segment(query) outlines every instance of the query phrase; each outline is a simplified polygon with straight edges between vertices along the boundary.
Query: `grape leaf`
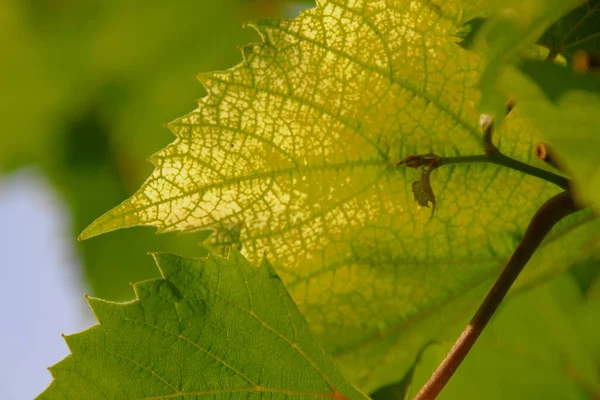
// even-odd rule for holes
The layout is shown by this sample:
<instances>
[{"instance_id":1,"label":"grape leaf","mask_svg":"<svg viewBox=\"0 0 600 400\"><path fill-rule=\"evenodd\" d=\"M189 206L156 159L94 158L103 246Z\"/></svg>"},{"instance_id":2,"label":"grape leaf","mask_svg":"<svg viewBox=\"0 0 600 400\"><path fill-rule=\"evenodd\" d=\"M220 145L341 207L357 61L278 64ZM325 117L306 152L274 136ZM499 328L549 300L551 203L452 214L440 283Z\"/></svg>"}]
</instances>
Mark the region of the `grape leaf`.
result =
<instances>
[{"instance_id":1,"label":"grape leaf","mask_svg":"<svg viewBox=\"0 0 600 400\"><path fill-rule=\"evenodd\" d=\"M265 261L257 269L234 250L227 259L216 256L193 260L165 254L154 255L163 278L134 284L137 300L120 304L93 298L87 299L100 323L85 332L65 337L72 354L50 369L55 379L39 399L86 398L137 399L198 398L222 394L237 398L261 398L265 395L284 398L326 398L335 400L367 398L347 381L309 332L306 323L271 266Z\"/></svg>"},{"instance_id":2,"label":"grape leaf","mask_svg":"<svg viewBox=\"0 0 600 400\"><path fill-rule=\"evenodd\" d=\"M173 144L151 158L158 168L133 197L92 223L81 235L86 238L115 229L137 225L155 225L159 232L214 229L210 244L237 247L255 263L265 254L273 263L312 328L351 379L367 392L397 380L398 374L409 369L419 349L442 333L444 328L473 307L516 246L536 208L559 190L544 181L492 165L447 165L430 175L437 205L435 217L412 200L411 186L419 171L394 166L409 154L468 155L482 153L476 84L481 76L480 57L457 46L455 35L462 23L460 2L398 1L391 3L364 1L320 1L319 6L290 21L271 20L253 23L263 42L244 47L245 62L229 71L199 75L209 94L194 112L168 125L177 138ZM526 285L551 272L567 268L581 249L591 249L599 224L580 213L562 223L531 262L519 284ZM539 139L536 131L517 109L509 115L500 145L505 154L529 162L532 148Z\"/></svg>"},{"instance_id":3,"label":"grape leaf","mask_svg":"<svg viewBox=\"0 0 600 400\"><path fill-rule=\"evenodd\" d=\"M577 74L570 69L559 65L528 60L520 65L521 76L506 81L509 89L532 122L537 126L558 156L563 168L573 176L576 191L584 204L594 203L596 211L600 211L600 167L598 163L598 154L600 154L600 85L600 78L590 73L583 75Z\"/></svg>"},{"instance_id":4,"label":"grape leaf","mask_svg":"<svg viewBox=\"0 0 600 400\"><path fill-rule=\"evenodd\" d=\"M502 118L506 110L507 99L497 86L497 82L504 66L511 62L517 61L520 54L533 46L552 24L581 3L581 0L543 0L521 1L514 0L506 1L491 1L491 15L482 27L478 30L477 39L482 43L481 47L487 62L486 67L481 76L480 85L482 92L481 109L496 116L498 121Z\"/></svg>"},{"instance_id":5,"label":"grape leaf","mask_svg":"<svg viewBox=\"0 0 600 400\"><path fill-rule=\"evenodd\" d=\"M486 22L486 18L480 17L475 17L465 23L457 33L458 43L460 46L468 50L474 48L475 44L475 40L480 30Z\"/></svg>"},{"instance_id":6,"label":"grape leaf","mask_svg":"<svg viewBox=\"0 0 600 400\"><path fill-rule=\"evenodd\" d=\"M583 50L589 52L600 52L600 1L596 0L587 0L580 6L553 24L543 35L538 42L552 51L569 56L578 50Z\"/></svg>"}]
</instances>

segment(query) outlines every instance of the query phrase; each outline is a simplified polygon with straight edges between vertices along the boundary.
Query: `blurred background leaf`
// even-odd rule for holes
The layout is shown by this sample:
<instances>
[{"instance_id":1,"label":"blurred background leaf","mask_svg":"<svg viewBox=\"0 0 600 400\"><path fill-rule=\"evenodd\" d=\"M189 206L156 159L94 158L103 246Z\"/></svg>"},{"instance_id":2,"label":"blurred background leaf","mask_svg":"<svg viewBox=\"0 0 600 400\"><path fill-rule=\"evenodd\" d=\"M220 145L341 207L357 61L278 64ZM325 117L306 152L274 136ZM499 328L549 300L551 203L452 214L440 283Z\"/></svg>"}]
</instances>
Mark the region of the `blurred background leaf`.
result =
<instances>
[{"instance_id":1,"label":"blurred background leaf","mask_svg":"<svg viewBox=\"0 0 600 400\"><path fill-rule=\"evenodd\" d=\"M506 80L507 86L527 117L543 134L544 138L553 150L556 163L573 178L573 191L582 204L592 204L596 214L600 214L600 167L598 163L598 154L600 150L600 78L595 72L577 73L571 68L552 63L525 59L519 66L519 72L513 72L511 80Z\"/></svg>"},{"instance_id":2,"label":"blurred background leaf","mask_svg":"<svg viewBox=\"0 0 600 400\"><path fill-rule=\"evenodd\" d=\"M588 0L583 2L580 6L557 21L546 31L539 41L540 44L546 47L551 51L568 56L572 56L576 51L581 50L591 53L600 53L600 0Z\"/></svg>"},{"instance_id":3,"label":"blurred background leaf","mask_svg":"<svg viewBox=\"0 0 600 400\"><path fill-rule=\"evenodd\" d=\"M546 283L528 291L516 294L505 302L464 362L439 397L440 400L468 399L502 400L507 399L522 400L528 399L594 400L600 397L600 344L597 337L600 327L600 261L596 260L577 265L569 273L560 275ZM453 344L450 336L448 341L431 346L425 351L420 364L416 369L411 397L415 395Z\"/></svg>"}]
</instances>

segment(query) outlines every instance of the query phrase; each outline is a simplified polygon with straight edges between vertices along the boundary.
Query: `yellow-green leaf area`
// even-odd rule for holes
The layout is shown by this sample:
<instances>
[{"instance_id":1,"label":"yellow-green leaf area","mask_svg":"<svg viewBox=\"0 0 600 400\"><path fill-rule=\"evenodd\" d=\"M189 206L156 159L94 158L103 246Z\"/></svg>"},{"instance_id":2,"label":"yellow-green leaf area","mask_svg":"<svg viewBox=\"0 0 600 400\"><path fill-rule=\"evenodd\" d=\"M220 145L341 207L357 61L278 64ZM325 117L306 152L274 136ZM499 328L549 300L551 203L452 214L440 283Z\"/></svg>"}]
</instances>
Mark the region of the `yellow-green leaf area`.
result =
<instances>
[{"instance_id":1,"label":"yellow-green leaf area","mask_svg":"<svg viewBox=\"0 0 600 400\"><path fill-rule=\"evenodd\" d=\"M267 396L274 399L304 399L327 398L336 400L368 398L350 385L309 332L305 321L271 266L265 261L257 268L236 252L232 252L228 258L214 257L192 260L169 255L156 255L156 260L163 278L134 284L137 299L127 303L115 303L93 298L88 300L100 323L85 332L65 337L72 354L50 369L55 379L39 399L83 398L88 399L195 399L225 396L230 399L261 399Z\"/></svg>"},{"instance_id":2,"label":"yellow-green leaf area","mask_svg":"<svg viewBox=\"0 0 600 400\"><path fill-rule=\"evenodd\" d=\"M344 3L328 2L292 21L263 21L254 24L263 37L264 43L248 46L244 50L246 62L230 71L199 76L211 95L201 101L196 111L169 125L179 140L152 158L159 168L134 198L97 221L84 232L83 238L126 226L142 224L159 226L160 231L197 229L202 226L229 225L242 219L250 229L264 229L271 214L284 217L268 223L271 231L306 219L316 206L326 212L344 198L349 201L374 183L396 178L392 166L403 154L433 147L433 130L440 132L434 139L437 152L475 151L479 149L479 134L474 106L477 92L467 85L477 77L478 65L473 56L465 52L460 57L452 56L456 46L448 36L455 30L453 22L436 4L402 1L393 6L368 1ZM321 190L316 190L314 182L324 183Z\"/></svg>"},{"instance_id":3,"label":"yellow-green leaf area","mask_svg":"<svg viewBox=\"0 0 600 400\"><path fill-rule=\"evenodd\" d=\"M481 164L445 166L431 174L431 185L436 197L436 214L414 202L410 184L419 178L419 171L395 168L396 163L407 155L433 153L442 156L482 154L477 85L481 70L478 56L460 48L455 42L462 12L459 1L320 1L318 7L291 21L272 20L253 23L263 40L244 49L245 62L231 70L199 76L209 93L193 112L168 125L177 138L174 143L151 158L158 168L132 198L97 220L81 235L85 238L119 228L138 225L155 225L160 232L213 229L212 245L235 246L254 263L266 255L276 268L313 330L339 361L347 375L368 392L394 380L409 368L420 348L437 334L453 313L441 311L454 300L464 303L456 312L470 311L482 286L496 274L516 246L531 216L557 189L548 183L512 170ZM554 270L567 268L578 249L589 242L594 228L581 216L576 216L559 227L565 237L544 249L537 260L545 261L523 278L524 285ZM539 140L535 129L516 108L509 116L498 144L505 154L529 163L534 143ZM571 224L579 224L576 231L568 235Z\"/></svg>"}]
</instances>

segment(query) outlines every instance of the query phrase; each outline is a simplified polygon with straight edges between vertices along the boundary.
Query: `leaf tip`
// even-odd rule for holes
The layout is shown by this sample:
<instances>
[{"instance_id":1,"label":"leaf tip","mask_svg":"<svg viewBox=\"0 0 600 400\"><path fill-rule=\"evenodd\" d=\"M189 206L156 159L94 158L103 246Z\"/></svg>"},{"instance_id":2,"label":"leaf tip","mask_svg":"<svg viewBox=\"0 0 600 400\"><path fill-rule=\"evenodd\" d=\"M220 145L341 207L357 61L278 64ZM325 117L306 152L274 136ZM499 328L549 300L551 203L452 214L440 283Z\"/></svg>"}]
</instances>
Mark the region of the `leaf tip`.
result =
<instances>
[{"instance_id":1,"label":"leaf tip","mask_svg":"<svg viewBox=\"0 0 600 400\"><path fill-rule=\"evenodd\" d=\"M110 318L114 315L118 315L121 307L128 302L120 303L109 301L94 297L88 296L86 294L86 300L90 308L94 314L98 322L98 323L102 324L104 320ZM72 336L76 336L79 334L71 335Z\"/></svg>"},{"instance_id":2,"label":"leaf tip","mask_svg":"<svg viewBox=\"0 0 600 400\"><path fill-rule=\"evenodd\" d=\"M266 42L266 37L265 33L263 29L260 29L265 25L265 21L264 19L262 20L252 20L247 22L243 24L243 28L246 29L250 28L251 29L255 31L260 37L261 41Z\"/></svg>"},{"instance_id":3,"label":"leaf tip","mask_svg":"<svg viewBox=\"0 0 600 400\"><path fill-rule=\"evenodd\" d=\"M78 240L81 241L106 233L124 228L127 228L139 225L151 225L153 224L143 222L138 214L138 208L139 206L133 196L127 200L99 217L83 230L83 232L78 236Z\"/></svg>"},{"instance_id":4,"label":"leaf tip","mask_svg":"<svg viewBox=\"0 0 600 400\"><path fill-rule=\"evenodd\" d=\"M209 84L209 80L213 77L213 73L211 72L201 72L203 73L198 73L194 74L194 78L198 80L205 88L207 88Z\"/></svg>"},{"instance_id":5,"label":"leaf tip","mask_svg":"<svg viewBox=\"0 0 600 400\"><path fill-rule=\"evenodd\" d=\"M105 224L110 221L109 213L103 215L95 220L82 231L78 237L78 241L83 241L99 235L113 230L118 229L118 227L108 228Z\"/></svg>"},{"instance_id":6,"label":"leaf tip","mask_svg":"<svg viewBox=\"0 0 600 400\"><path fill-rule=\"evenodd\" d=\"M181 270L181 266L187 262L193 262L192 260L186 259L180 256L172 254L159 252L153 252L148 253L153 257L163 279L167 279L176 275Z\"/></svg>"},{"instance_id":7,"label":"leaf tip","mask_svg":"<svg viewBox=\"0 0 600 400\"><path fill-rule=\"evenodd\" d=\"M281 281L281 278L273 266L268 260L265 255L263 256L259 265L259 268L265 270L270 278L275 279Z\"/></svg>"},{"instance_id":8,"label":"leaf tip","mask_svg":"<svg viewBox=\"0 0 600 400\"><path fill-rule=\"evenodd\" d=\"M91 233L90 232L90 226L88 226L78 235L77 240L77 241L81 242L88 239L92 237Z\"/></svg>"}]
</instances>

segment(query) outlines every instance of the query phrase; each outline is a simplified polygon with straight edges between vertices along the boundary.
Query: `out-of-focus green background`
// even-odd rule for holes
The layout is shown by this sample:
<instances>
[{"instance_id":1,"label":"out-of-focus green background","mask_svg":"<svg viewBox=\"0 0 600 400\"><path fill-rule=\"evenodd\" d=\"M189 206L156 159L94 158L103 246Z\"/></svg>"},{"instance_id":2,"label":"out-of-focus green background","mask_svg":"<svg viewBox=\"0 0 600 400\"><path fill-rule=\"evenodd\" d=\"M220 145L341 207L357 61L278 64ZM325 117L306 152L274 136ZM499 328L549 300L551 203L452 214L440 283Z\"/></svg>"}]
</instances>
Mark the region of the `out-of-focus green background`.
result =
<instances>
[{"instance_id":1,"label":"out-of-focus green background","mask_svg":"<svg viewBox=\"0 0 600 400\"><path fill-rule=\"evenodd\" d=\"M0 2L0 242L3 259L0 292L0 399L30 399L50 383L50 374L44 369L69 353L58 334L80 330L95 323L83 300L83 293L116 301L133 298L129 282L153 278L159 273L147 251L164 251L189 256L203 256L202 235L156 235L151 227L122 230L78 243L76 237L92 220L133 194L153 168L146 158L175 139L162 125L192 110L205 91L193 77L194 73L229 68L242 60L237 46L259 39L252 30L241 28L246 20L268 17L289 17L313 5L313 1L261 0L136 1L130 0L4 0ZM594 399L600 392L600 351L597 338L600 331L598 263L581 264L557 279L510 301L442 398L450 399L517 398ZM439 349L433 346L424 353L422 367L416 373L417 383L426 380Z\"/></svg>"}]
</instances>

